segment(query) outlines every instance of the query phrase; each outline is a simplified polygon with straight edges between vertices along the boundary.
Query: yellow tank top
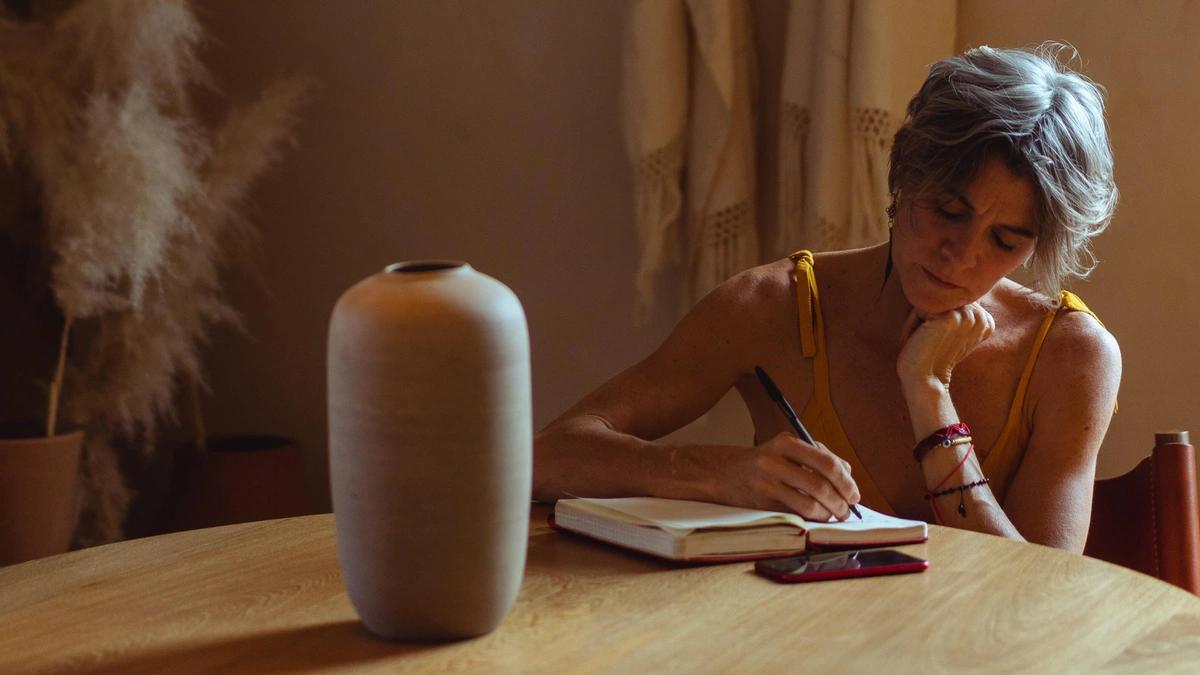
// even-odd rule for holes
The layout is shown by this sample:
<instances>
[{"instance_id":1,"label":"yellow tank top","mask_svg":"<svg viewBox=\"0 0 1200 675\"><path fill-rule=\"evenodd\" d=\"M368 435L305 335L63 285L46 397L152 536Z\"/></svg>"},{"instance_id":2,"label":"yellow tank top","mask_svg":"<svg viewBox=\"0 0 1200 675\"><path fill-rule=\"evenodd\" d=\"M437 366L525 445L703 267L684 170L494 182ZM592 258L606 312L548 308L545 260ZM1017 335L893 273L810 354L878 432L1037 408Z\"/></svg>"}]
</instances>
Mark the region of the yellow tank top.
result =
<instances>
[{"instance_id":1,"label":"yellow tank top","mask_svg":"<svg viewBox=\"0 0 1200 675\"><path fill-rule=\"evenodd\" d=\"M801 344L804 357L813 360L813 393L801 414L803 422L813 436L850 464L864 504L877 511L894 514L893 510L854 451L842 426L832 403L824 328L811 251L801 250L788 256L795 264L796 286ZM982 466L984 474L990 478L990 486L999 501L1003 501L1008 485L1021 461L1032 431L1021 415L1021 411L1032 372L1046 335L1059 312L1068 310L1083 311L1096 316L1076 295L1062 290L1059 307L1048 311L1042 323L1023 371L1000 436L990 451Z\"/></svg>"}]
</instances>

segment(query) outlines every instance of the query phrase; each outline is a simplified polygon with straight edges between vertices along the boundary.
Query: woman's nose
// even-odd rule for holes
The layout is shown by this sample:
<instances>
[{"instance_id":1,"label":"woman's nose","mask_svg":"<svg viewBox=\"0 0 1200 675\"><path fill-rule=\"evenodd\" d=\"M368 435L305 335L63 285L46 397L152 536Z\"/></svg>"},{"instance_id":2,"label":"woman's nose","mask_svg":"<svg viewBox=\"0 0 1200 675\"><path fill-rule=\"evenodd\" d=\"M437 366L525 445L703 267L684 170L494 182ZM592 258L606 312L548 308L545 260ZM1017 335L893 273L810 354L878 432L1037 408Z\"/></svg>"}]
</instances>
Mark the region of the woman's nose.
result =
<instances>
[{"instance_id":1,"label":"woman's nose","mask_svg":"<svg viewBox=\"0 0 1200 675\"><path fill-rule=\"evenodd\" d=\"M974 228L955 228L944 233L940 243L940 253L946 261L966 267L972 266L976 253L978 236Z\"/></svg>"}]
</instances>

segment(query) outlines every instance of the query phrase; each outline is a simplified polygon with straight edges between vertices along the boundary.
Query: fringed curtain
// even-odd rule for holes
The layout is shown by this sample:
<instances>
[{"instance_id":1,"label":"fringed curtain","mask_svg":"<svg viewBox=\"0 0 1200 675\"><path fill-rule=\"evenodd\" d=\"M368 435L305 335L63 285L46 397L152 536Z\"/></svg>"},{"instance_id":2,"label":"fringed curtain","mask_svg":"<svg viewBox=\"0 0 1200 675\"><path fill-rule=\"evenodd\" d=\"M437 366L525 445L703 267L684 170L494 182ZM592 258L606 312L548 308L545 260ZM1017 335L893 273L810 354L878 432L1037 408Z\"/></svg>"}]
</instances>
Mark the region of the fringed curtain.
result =
<instances>
[{"instance_id":1,"label":"fringed curtain","mask_svg":"<svg viewBox=\"0 0 1200 675\"><path fill-rule=\"evenodd\" d=\"M635 278L635 322L643 323L653 309L656 277L667 262L685 262L687 301L694 301L736 272L758 263L759 251L755 212L755 130L753 103L757 93L756 68L749 7L745 0L635 0L632 4L624 64L624 125L628 150L633 163L635 219L642 251Z\"/></svg>"},{"instance_id":2,"label":"fringed curtain","mask_svg":"<svg viewBox=\"0 0 1200 675\"><path fill-rule=\"evenodd\" d=\"M773 253L779 256L798 246L819 250L851 248L876 243L887 237L886 207L891 203L886 180L892 136L903 121L906 105L923 81L929 64L954 53L956 11L955 0L800 0L790 3L781 89L779 230Z\"/></svg>"},{"instance_id":3,"label":"fringed curtain","mask_svg":"<svg viewBox=\"0 0 1200 675\"><path fill-rule=\"evenodd\" d=\"M686 306L732 275L761 261L758 241L763 221L755 216L756 174L755 168L757 73L752 4L745 0L632 0L624 58L623 120L628 152L633 167L635 221L641 249L635 280L635 322L643 322L654 307L656 280L669 263L684 262ZM902 121L907 100L918 90L929 64L954 52L956 0L795 0L789 4L780 106L778 225L769 258L802 246L819 251L865 245L886 239L887 171L891 137Z\"/></svg>"}]
</instances>

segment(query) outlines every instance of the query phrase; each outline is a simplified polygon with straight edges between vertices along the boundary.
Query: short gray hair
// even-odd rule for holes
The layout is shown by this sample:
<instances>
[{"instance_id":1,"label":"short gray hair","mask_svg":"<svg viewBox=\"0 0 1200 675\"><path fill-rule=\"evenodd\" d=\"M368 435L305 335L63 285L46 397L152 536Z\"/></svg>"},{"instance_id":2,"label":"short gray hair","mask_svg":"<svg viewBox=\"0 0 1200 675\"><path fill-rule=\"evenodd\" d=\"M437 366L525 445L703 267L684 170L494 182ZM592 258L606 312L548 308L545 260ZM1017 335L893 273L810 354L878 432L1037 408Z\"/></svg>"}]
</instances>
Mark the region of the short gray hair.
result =
<instances>
[{"instance_id":1,"label":"short gray hair","mask_svg":"<svg viewBox=\"0 0 1200 675\"><path fill-rule=\"evenodd\" d=\"M1059 61L1063 53L1070 53L1067 63L1079 57L1073 48L1057 43L1046 43L1034 49L997 49L981 46L931 65L926 81L908 105L906 120L894 137L888 186L894 197L902 190L920 194L931 189L960 189L972 180L987 157L1000 155L1013 172L1031 178L1039 198L1040 235L1032 260L1037 289L1056 299L1066 280L1086 277L1097 264L1089 242L1110 224L1119 196L1113 178L1113 161L1104 114L1104 89Z\"/></svg>"}]
</instances>

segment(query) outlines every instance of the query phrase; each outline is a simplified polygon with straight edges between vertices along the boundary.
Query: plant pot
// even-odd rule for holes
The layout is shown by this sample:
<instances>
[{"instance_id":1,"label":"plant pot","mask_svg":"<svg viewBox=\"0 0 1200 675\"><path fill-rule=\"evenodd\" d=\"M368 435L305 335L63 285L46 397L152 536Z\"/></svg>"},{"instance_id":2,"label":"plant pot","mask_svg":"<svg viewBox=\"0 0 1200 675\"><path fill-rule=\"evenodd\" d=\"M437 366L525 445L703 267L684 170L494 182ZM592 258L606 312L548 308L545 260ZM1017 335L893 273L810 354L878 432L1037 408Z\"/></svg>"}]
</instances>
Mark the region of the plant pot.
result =
<instances>
[{"instance_id":1,"label":"plant pot","mask_svg":"<svg viewBox=\"0 0 1200 675\"><path fill-rule=\"evenodd\" d=\"M75 494L84 435L82 430L52 437L0 440L0 566L67 552L75 523Z\"/></svg>"},{"instance_id":2,"label":"plant pot","mask_svg":"<svg viewBox=\"0 0 1200 675\"><path fill-rule=\"evenodd\" d=\"M303 464L300 448L293 440L281 436L231 435L209 438L206 450L198 451L192 446L176 466L178 498L169 530L174 531L304 515L310 512L305 494Z\"/></svg>"}]
</instances>

